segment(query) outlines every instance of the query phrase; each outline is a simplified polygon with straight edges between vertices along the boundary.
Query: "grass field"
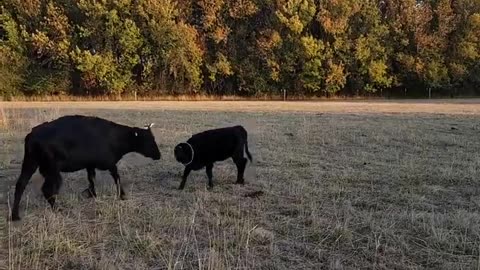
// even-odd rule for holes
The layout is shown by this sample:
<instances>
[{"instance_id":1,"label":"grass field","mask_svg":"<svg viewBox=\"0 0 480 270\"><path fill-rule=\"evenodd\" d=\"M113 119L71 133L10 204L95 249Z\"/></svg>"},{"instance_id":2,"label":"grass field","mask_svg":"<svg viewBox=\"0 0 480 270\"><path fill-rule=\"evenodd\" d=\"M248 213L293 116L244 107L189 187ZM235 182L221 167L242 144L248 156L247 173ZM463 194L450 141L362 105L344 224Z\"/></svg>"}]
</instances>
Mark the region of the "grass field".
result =
<instances>
[{"instance_id":1,"label":"grass field","mask_svg":"<svg viewBox=\"0 0 480 270\"><path fill-rule=\"evenodd\" d=\"M457 269L480 269L480 100L457 101L344 102L122 102L0 103L0 180L3 235L0 262L7 269ZM81 193L88 185L85 171L64 175L64 184L58 200L62 212L52 212L40 192L42 178L34 176L22 200L22 222L7 223L8 209L22 160L24 136L37 124L72 112L103 117L128 125L141 125L155 121L154 132L162 154L160 162L154 162L135 154L127 155L119 164L120 175L127 188L128 200L120 201L115 198L113 181L107 173L97 173L97 200L83 198ZM206 176L203 170L191 174L184 191L177 190L183 166L174 161L173 147L195 133L206 129L242 123L249 132L249 145L255 161L247 165L246 186L235 185L236 168L231 160L217 164L213 171L215 188L209 192L206 188ZM264 192L256 197L248 196L258 191Z\"/></svg>"}]
</instances>

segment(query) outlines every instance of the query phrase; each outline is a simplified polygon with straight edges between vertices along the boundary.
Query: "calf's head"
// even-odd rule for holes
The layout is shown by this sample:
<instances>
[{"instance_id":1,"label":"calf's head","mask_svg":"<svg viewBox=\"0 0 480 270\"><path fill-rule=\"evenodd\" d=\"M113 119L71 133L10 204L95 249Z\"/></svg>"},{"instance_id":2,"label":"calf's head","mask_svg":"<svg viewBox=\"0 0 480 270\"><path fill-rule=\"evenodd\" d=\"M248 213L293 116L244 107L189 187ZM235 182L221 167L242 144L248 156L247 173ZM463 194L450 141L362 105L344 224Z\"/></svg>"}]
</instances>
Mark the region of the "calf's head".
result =
<instances>
[{"instance_id":1,"label":"calf's head","mask_svg":"<svg viewBox=\"0 0 480 270\"><path fill-rule=\"evenodd\" d=\"M134 134L133 145L134 151L154 160L158 160L161 158L161 154L155 140L155 138L151 130L153 123L151 124L144 127L146 128L134 128Z\"/></svg>"},{"instance_id":2,"label":"calf's head","mask_svg":"<svg viewBox=\"0 0 480 270\"><path fill-rule=\"evenodd\" d=\"M177 161L181 163L186 165L190 163L193 159L193 157L194 153L192 148L191 145L190 145L186 143L179 143L174 149L174 154Z\"/></svg>"}]
</instances>

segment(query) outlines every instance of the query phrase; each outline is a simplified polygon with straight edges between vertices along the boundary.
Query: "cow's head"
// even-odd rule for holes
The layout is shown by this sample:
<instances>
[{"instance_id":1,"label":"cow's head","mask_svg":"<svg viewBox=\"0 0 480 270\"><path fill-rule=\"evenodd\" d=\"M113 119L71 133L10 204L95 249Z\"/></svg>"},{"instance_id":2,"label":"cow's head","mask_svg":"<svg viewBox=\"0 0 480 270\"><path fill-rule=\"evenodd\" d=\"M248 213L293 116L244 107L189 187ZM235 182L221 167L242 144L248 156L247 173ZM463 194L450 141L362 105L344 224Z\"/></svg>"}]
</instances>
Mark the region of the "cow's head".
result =
<instances>
[{"instance_id":1,"label":"cow's head","mask_svg":"<svg viewBox=\"0 0 480 270\"><path fill-rule=\"evenodd\" d=\"M134 128L134 148L135 152L139 153L145 156L154 160L158 160L162 157L158 147L151 129L154 123L147 125L143 128Z\"/></svg>"},{"instance_id":2,"label":"cow's head","mask_svg":"<svg viewBox=\"0 0 480 270\"><path fill-rule=\"evenodd\" d=\"M177 161L185 165L186 165L190 164L193 160L194 155L194 151L191 145L187 143L179 143L174 149L174 154Z\"/></svg>"}]
</instances>

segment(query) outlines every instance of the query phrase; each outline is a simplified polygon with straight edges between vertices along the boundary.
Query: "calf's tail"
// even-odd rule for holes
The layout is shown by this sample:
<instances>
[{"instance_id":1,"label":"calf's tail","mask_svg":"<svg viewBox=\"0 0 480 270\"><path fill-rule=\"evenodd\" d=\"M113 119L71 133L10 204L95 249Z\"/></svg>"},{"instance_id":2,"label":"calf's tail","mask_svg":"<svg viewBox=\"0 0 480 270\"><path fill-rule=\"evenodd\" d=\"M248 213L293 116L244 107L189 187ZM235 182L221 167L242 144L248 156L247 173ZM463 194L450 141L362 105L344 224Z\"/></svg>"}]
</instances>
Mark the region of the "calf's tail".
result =
<instances>
[{"instance_id":1,"label":"calf's tail","mask_svg":"<svg viewBox=\"0 0 480 270\"><path fill-rule=\"evenodd\" d=\"M248 142L246 139L245 144L245 151L249 160L250 160L251 163L252 161L252 156L249 151L248 146Z\"/></svg>"},{"instance_id":2,"label":"calf's tail","mask_svg":"<svg viewBox=\"0 0 480 270\"><path fill-rule=\"evenodd\" d=\"M235 127L241 130L241 136L245 143L245 151L250 162L252 162L252 156L250 152L249 153L248 144L248 134L244 127L242 126L237 126Z\"/></svg>"}]
</instances>

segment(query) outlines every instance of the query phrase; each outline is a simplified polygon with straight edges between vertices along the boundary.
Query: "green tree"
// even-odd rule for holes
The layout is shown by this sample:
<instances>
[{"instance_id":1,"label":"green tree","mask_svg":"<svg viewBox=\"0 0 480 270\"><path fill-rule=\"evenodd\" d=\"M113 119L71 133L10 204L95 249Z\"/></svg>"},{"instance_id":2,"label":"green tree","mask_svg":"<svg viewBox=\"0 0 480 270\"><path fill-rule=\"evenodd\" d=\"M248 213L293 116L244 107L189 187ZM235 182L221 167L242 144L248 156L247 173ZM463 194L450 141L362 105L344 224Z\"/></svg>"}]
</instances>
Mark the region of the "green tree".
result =
<instances>
[{"instance_id":1,"label":"green tree","mask_svg":"<svg viewBox=\"0 0 480 270\"><path fill-rule=\"evenodd\" d=\"M203 62L203 53L198 41L199 37L196 29L184 21L179 18L179 14L177 10L176 2L168 0L157 1L155 0L145 0L138 3L136 9L136 14L141 22L141 27L144 31L143 35L146 43L142 49L141 57L144 61L146 78L152 84L157 84L165 90L169 89L173 92L183 92L192 90L196 92L200 89L203 79L201 71L201 67ZM168 82L173 80L173 84Z\"/></svg>"},{"instance_id":2,"label":"green tree","mask_svg":"<svg viewBox=\"0 0 480 270\"><path fill-rule=\"evenodd\" d=\"M344 88L347 82L348 72L348 67L352 65L354 61L354 54L353 47L354 41L350 35L349 30L349 23L359 11L361 7L360 2L355 0L340 1L334 0L322 0L320 3L320 9L317 15L317 20L320 25L322 31L320 36L325 40L325 45L327 54L325 72L326 76L325 85L325 92L329 94L335 94Z\"/></svg>"},{"instance_id":3,"label":"green tree","mask_svg":"<svg viewBox=\"0 0 480 270\"><path fill-rule=\"evenodd\" d=\"M312 0L286 0L284 1L278 1L276 15L280 24L279 32L282 39L281 45L276 52L276 64L280 67L279 72L279 83L283 89L290 91L299 91L303 90L302 83L307 90L314 91L318 91L321 85L321 81L315 82L313 81L320 78L319 67L321 56L317 55L321 52L319 47L324 46L308 34L308 26L314 21L316 12L316 3Z\"/></svg>"},{"instance_id":4,"label":"green tree","mask_svg":"<svg viewBox=\"0 0 480 270\"><path fill-rule=\"evenodd\" d=\"M361 83L357 84L366 92L375 92L378 90L382 90L391 86L394 79L391 73L389 65L389 48L386 41L388 36L388 27L382 22L380 10L378 6L378 1L367 0L362 2L362 6L352 19L350 23L349 37L355 45L353 49L354 59L349 67L350 79L355 78L360 78Z\"/></svg>"},{"instance_id":5,"label":"green tree","mask_svg":"<svg viewBox=\"0 0 480 270\"><path fill-rule=\"evenodd\" d=\"M480 3L477 1L465 0L457 1L454 7L455 12L458 22L451 43L451 47L448 52L448 64L449 72L455 92L458 88L463 88L468 91L476 91L474 84L478 86L480 81L480 77L478 74L480 59Z\"/></svg>"},{"instance_id":6,"label":"green tree","mask_svg":"<svg viewBox=\"0 0 480 270\"><path fill-rule=\"evenodd\" d=\"M0 29L0 95L8 97L19 93L20 88L24 81L27 63L27 59L24 55L25 45L22 39L19 27L10 14L3 8L1 8L0 21L1 28Z\"/></svg>"},{"instance_id":7,"label":"green tree","mask_svg":"<svg viewBox=\"0 0 480 270\"><path fill-rule=\"evenodd\" d=\"M74 94L124 94L134 91L142 94L179 93L235 94L248 95L279 94L283 90L300 95L383 95L385 90L425 96L431 90L435 95L456 94L469 94L478 92L480 81L480 2L476 0L431 0L427 1L407 0L231 0L202 0L198 1L178 0L3 0L0 30L0 74L2 93L49 94L69 91Z\"/></svg>"}]
</instances>

